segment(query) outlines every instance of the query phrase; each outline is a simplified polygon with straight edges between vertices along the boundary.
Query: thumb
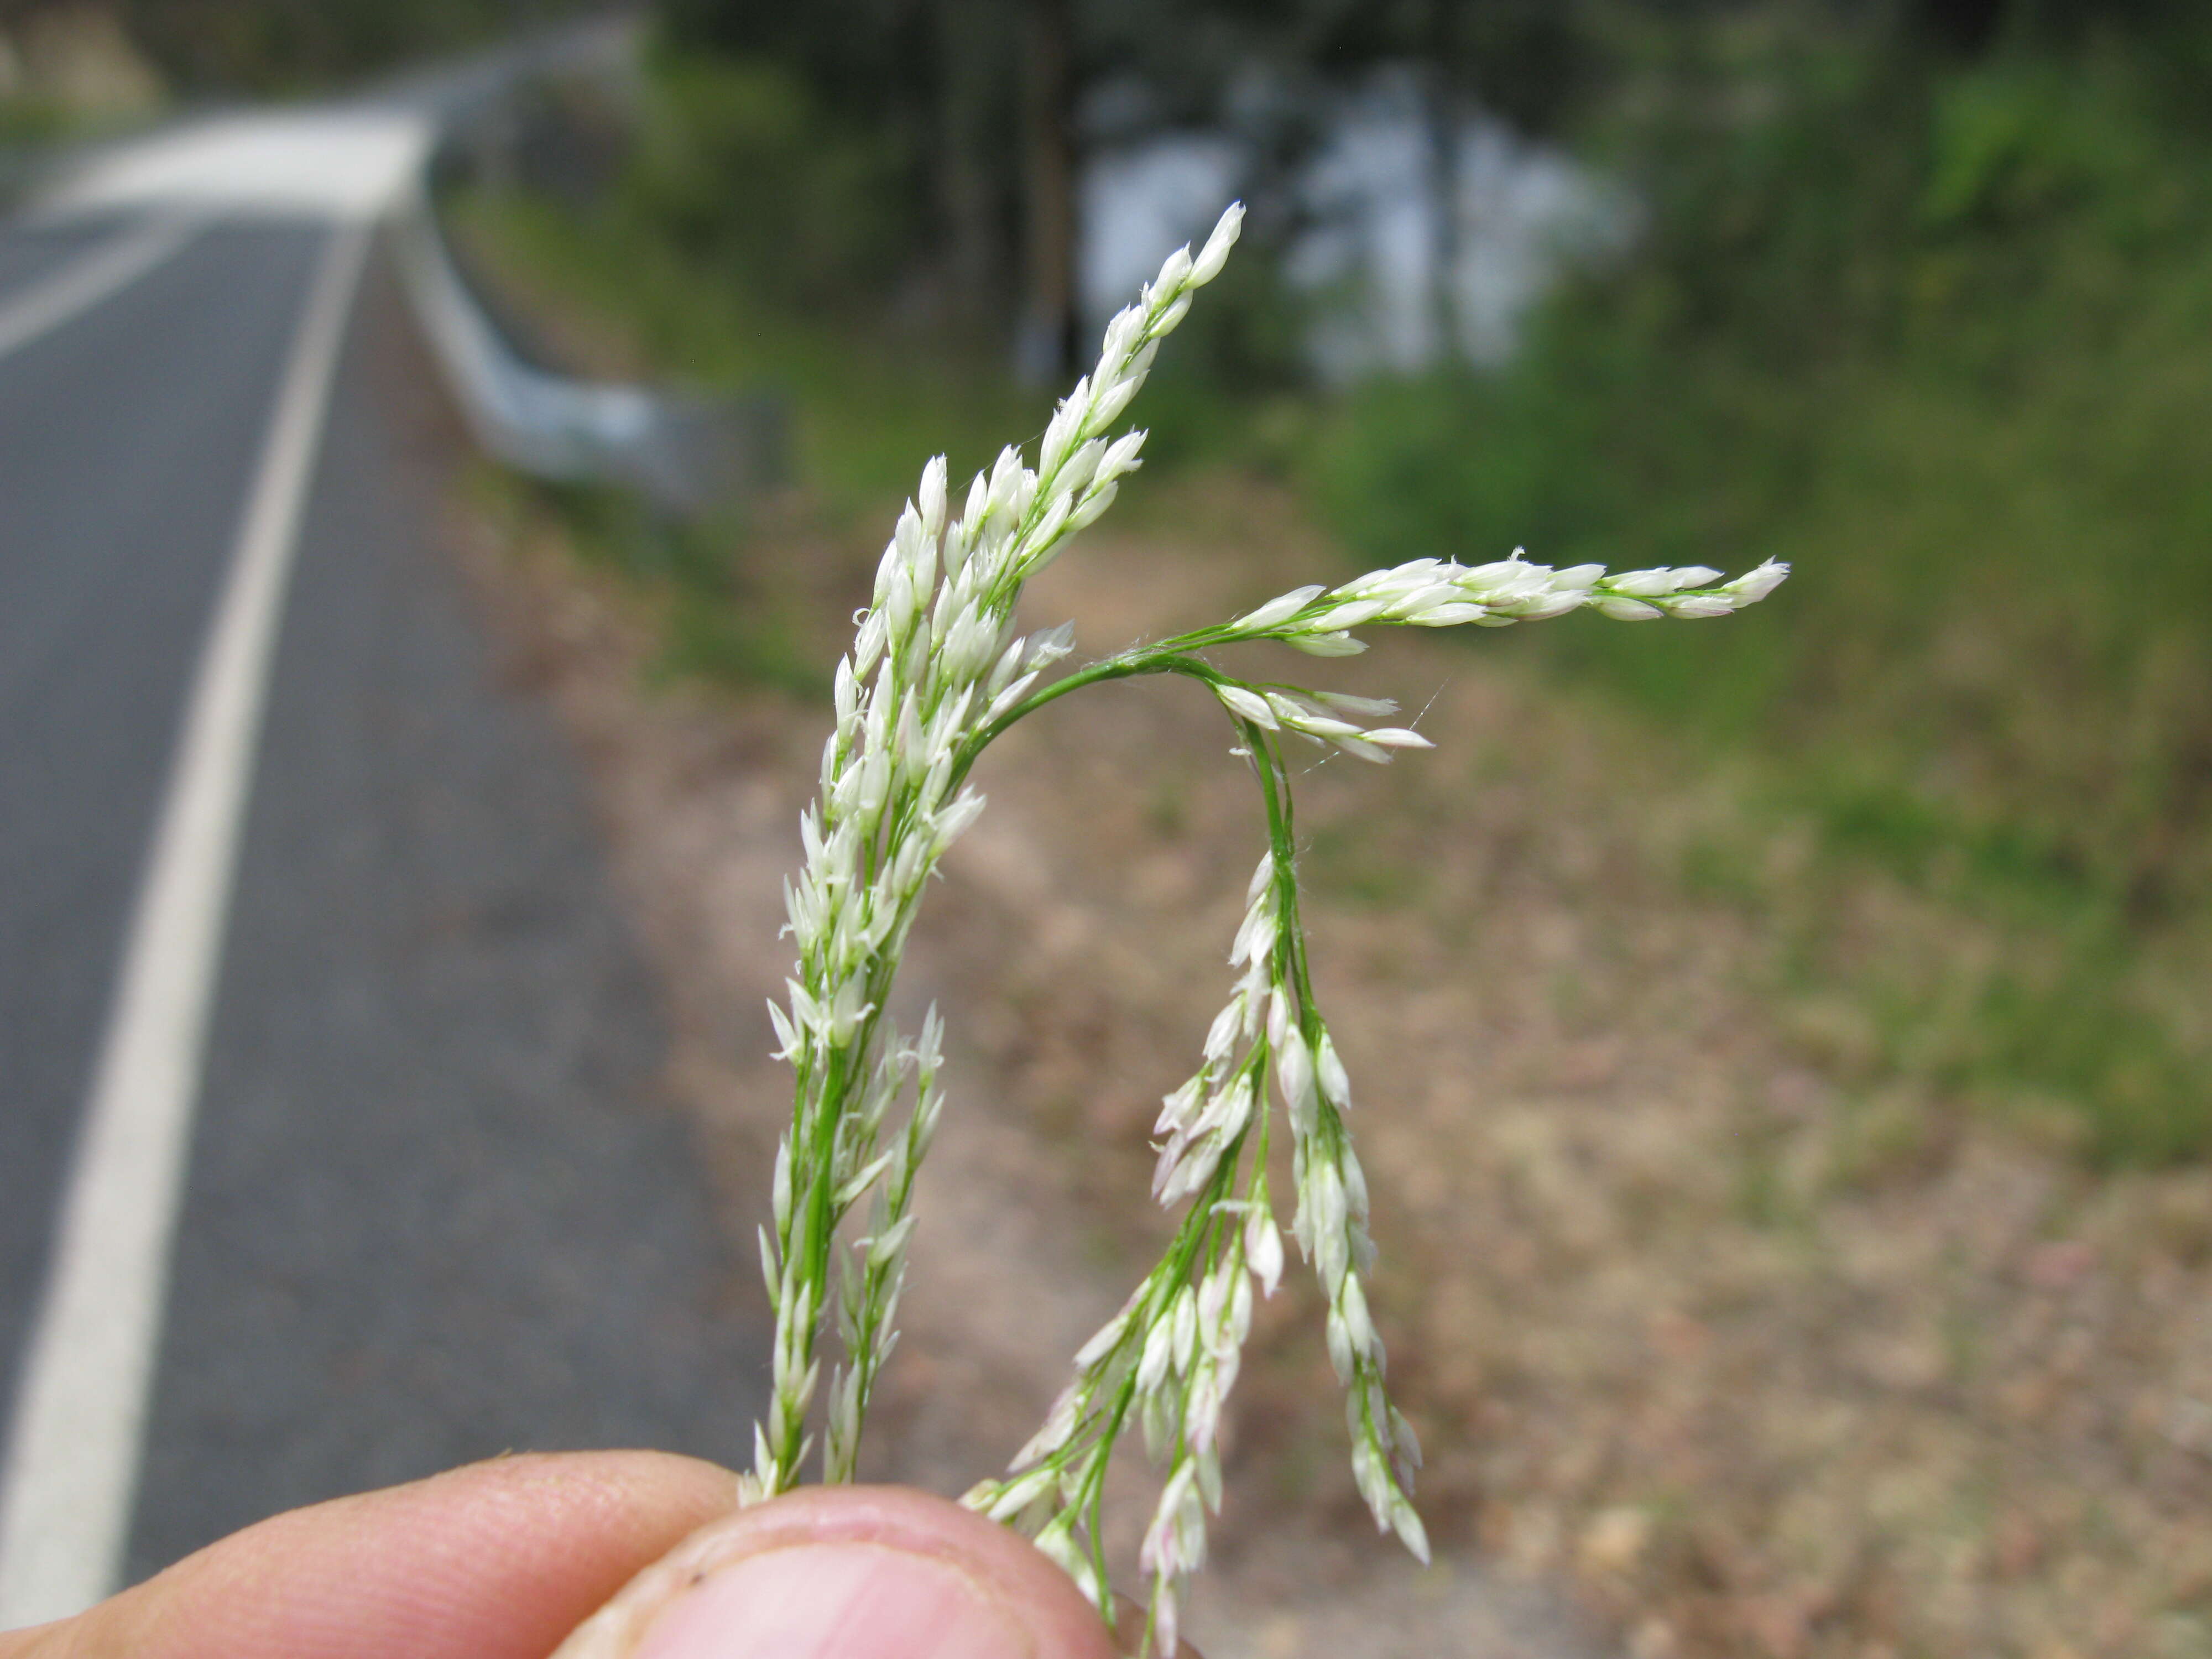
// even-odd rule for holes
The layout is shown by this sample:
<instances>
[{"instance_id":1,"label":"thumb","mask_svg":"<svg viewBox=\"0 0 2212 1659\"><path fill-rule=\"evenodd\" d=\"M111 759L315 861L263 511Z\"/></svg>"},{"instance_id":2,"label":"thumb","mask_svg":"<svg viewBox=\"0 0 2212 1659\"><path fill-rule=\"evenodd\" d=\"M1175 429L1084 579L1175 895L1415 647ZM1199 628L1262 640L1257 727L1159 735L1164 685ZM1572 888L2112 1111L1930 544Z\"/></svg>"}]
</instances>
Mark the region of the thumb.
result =
<instances>
[{"instance_id":1,"label":"thumb","mask_svg":"<svg viewBox=\"0 0 2212 1659\"><path fill-rule=\"evenodd\" d=\"M943 1499L902 1488L838 1486L798 1492L709 1523L643 1573L564 1644L553 1659L1115 1659L1119 1650L1097 1613L1058 1567L1018 1535Z\"/></svg>"}]
</instances>

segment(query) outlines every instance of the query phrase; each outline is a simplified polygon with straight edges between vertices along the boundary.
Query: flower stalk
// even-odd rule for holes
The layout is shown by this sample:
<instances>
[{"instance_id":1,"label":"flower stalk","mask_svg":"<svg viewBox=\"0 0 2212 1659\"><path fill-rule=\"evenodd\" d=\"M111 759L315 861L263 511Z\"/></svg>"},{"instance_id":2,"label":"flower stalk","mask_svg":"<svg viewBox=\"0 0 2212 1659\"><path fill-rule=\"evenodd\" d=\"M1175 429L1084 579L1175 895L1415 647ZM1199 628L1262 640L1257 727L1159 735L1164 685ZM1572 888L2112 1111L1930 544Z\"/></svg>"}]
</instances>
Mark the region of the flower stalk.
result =
<instances>
[{"instance_id":1,"label":"flower stalk","mask_svg":"<svg viewBox=\"0 0 2212 1659\"><path fill-rule=\"evenodd\" d=\"M1016 637L1012 619L1024 585L1104 511L1139 459L1144 432L1110 433L1146 378L1158 347L1230 254L1243 218L1232 205L1197 255L1182 248L1108 329L1099 363L1057 407L1032 465L1009 447L953 512L944 459L932 460L896 524L850 653L838 665L817 800L801 818L805 866L784 896L798 963L771 1019L795 1079L793 1118L779 1147L761 1259L775 1315L771 1398L744 1490L755 1500L795 1486L820 1417L823 1479L853 1479L870 1397L894 1346L916 1174L942 1111L942 1025L933 1007L910 1040L883 1012L926 882L985 804L967 777L994 739L1059 698L1109 680L1172 673L1201 684L1224 710L1259 788L1268 834L1229 959L1238 975L1189 1080L1163 1101L1152 1195L1181 1217L1167 1251L1115 1317L1075 1355L1075 1377L1003 1478L981 1482L963 1501L1024 1531L1109 1611L1103 1518L1107 1466L1133 1423L1164 1474L1139 1558L1149 1579L1144 1650L1175 1651L1182 1586L1206 1554L1207 1516L1220 1508L1219 1431L1258 1295L1272 1296L1285 1267L1267 1169L1279 1106L1294 1182L1291 1235L1324 1294L1327 1348L1345 1390L1355 1481L1376 1522L1425 1560L1428 1543L1411 1496L1419 1445L1384 1389L1385 1355L1368 1304L1368 1192L1347 1125L1352 1089L1312 990L1301 922L1288 749L1291 738L1378 763L1430 741L1409 726L1382 725L1394 703L1233 676L1208 654L1228 646L1271 640L1320 657L1363 651L1356 628L1513 624L1589 608L1620 621L1723 617L1765 597L1788 572L1771 562L1730 581L1703 566L1609 574L1595 564L1556 569L1514 556L1475 567L1424 557L1332 587L1304 586L1235 618L1045 677L1072 651L1069 627ZM834 1324L842 1352L823 1385L822 1334Z\"/></svg>"}]
</instances>

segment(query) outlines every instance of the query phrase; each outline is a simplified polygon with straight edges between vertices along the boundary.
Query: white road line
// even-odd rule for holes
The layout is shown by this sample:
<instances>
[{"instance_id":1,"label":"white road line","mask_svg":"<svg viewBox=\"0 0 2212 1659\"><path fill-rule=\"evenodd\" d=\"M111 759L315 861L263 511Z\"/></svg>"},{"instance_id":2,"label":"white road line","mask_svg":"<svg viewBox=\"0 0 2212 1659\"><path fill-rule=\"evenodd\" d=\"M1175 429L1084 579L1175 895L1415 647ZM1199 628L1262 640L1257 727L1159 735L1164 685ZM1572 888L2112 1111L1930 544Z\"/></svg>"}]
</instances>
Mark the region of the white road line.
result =
<instances>
[{"instance_id":1,"label":"white road line","mask_svg":"<svg viewBox=\"0 0 2212 1659\"><path fill-rule=\"evenodd\" d=\"M200 229L200 222L187 217L165 216L103 241L15 298L0 301L0 357L4 357L35 338L95 306L173 256Z\"/></svg>"},{"instance_id":2,"label":"white road line","mask_svg":"<svg viewBox=\"0 0 2212 1659\"><path fill-rule=\"evenodd\" d=\"M167 1288L169 1252L185 1168L228 905L283 597L339 351L372 230L365 221L334 229L302 313L224 587L198 670L76 1151L42 1302L29 1340L0 1480L0 1629L70 1615L114 1590L124 1560Z\"/></svg>"}]
</instances>

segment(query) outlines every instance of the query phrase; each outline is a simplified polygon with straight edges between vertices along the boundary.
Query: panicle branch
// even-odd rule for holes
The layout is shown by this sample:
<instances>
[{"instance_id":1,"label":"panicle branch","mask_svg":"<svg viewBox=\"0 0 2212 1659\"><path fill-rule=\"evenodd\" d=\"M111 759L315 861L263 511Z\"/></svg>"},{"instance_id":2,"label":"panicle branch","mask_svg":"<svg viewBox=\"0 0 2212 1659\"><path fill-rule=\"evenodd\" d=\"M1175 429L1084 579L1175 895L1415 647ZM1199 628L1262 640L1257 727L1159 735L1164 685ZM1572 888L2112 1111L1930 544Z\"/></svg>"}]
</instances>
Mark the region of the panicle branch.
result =
<instances>
[{"instance_id":1,"label":"panicle branch","mask_svg":"<svg viewBox=\"0 0 2212 1659\"><path fill-rule=\"evenodd\" d=\"M1431 744L1410 727L1372 724L1396 713L1389 701L1253 681L1227 673L1204 654L1213 647L1270 639L1322 657L1364 650L1352 629L1370 626L1504 626L1590 608L1616 620L1717 617L1765 599L1789 572L1771 561L1729 581L1704 566L1608 574L1596 564L1556 569L1514 556L1478 567L1421 558L1334 586L1302 586L1236 619L1044 678L1073 648L1069 626L1016 638L1011 619L1023 585L1104 511L1140 456L1142 431L1109 435L1198 288L1217 275L1238 234L1243 209L1232 205L1197 255L1182 248L1109 328L1099 362L1056 408L1031 466L1011 447L971 483L956 514L942 458L932 461L894 528L850 654L838 665L817 800L800 819L805 865L784 896L798 963L770 1017L795 1079L793 1112L777 1157L762 1266L775 1310L771 1402L744 1487L755 1498L793 1486L811 1443L823 1326L835 1320L842 1348L823 1405L824 1478L853 1479L869 1398L894 1346L916 1174L941 1114L942 1024L933 1007L910 1043L883 1013L925 883L984 804L965 779L981 750L1007 727L1063 695L1107 680L1174 672L1203 683L1229 714L1265 806L1268 836L1228 959L1237 975L1190 1079L1164 1099L1156 1126L1155 1200L1181 1215L1166 1253L1115 1316L1076 1353L1074 1378L1003 1478L980 1483L963 1501L1030 1534L1103 1611L1111 1606L1103 1542L1105 1476L1116 1444L1133 1421L1164 1474L1139 1556L1151 1581L1143 1650L1174 1652L1184 1584L1206 1556L1207 1516L1219 1511L1221 1415L1239 1370L1255 1299L1279 1288L1285 1258L1269 1188L1269 1145L1279 1106L1295 1190L1291 1231L1326 1299L1326 1346L1345 1392L1354 1479L1376 1522L1425 1561L1429 1546L1411 1497L1420 1448L1384 1389L1385 1354L1369 1307L1369 1192L1348 1129L1352 1087L1312 991L1302 925L1286 742L1292 736L1373 762Z\"/></svg>"},{"instance_id":2,"label":"panicle branch","mask_svg":"<svg viewBox=\"0 0 2212 1659\"><path fill-rule=\"evenodd\" d=\"M1695 619L1727 616L1766 597L1789 574L1788 565L1770 561L1731 580L1720 582L1721 572L1704 566L1649 569L1608 576L1603 566L1587 564L1557 569L1527 561L1524 550L1516 549L1510 558L1474 567L1429 557L1368 574L1330 590L1316 584L1281 595L1213 633L1211 642L1273 638L1322 657L1353 654L1364 648L1348 631L1366 624L1504 627L1590 607L1615 620Z\"/></svg>"},{"instance_id":3,"label":"panicle branch","mask_svg":"<svg viewBox=\"0 0 2212 1659\"><path fill-rule=\"evenodd\" d=\"M1070 647L1069 629L1014 639L1010 620L1023 583L1103 511L1139 459L1144 434L1106 434L1145 380L1159 342L1185 314L1192 291L1217 273L1237 234L1243 210L1232 206L1198 256L1179 250L1135 304L1115 317L1097 367L1056 409L1032 470L1011 447L971 484L955 517L943 458L933 460L895 526L853 647L834 675L835 726L823 752L819 798L800 821L805 866L784 897L798 958L784 1006L770 1005L780 1050L796 1072L793 1119L778 1152L771 1230L763 1231L762 1262L777 1315L769 1415L757 1428L749 1495L769 1496L794 1485L810 1443L806 1426L820 1376L819 1328L835 1312L847 1356L831 1380L823 1471L830 1480L851 1478L870 1391L888 1353L912 1218L911 1182L937 1120L940 1029L933 1012L919 1046L905 1047L882 1013L926 880L984 804L963 781L979 733L1018 703ZM877 1194L864 1237L838 1247L839 1226L872 1189ZM887 1152L878 1152L891 1109L911 1091L914 1103Z\"/></svg>"}]
</instances>

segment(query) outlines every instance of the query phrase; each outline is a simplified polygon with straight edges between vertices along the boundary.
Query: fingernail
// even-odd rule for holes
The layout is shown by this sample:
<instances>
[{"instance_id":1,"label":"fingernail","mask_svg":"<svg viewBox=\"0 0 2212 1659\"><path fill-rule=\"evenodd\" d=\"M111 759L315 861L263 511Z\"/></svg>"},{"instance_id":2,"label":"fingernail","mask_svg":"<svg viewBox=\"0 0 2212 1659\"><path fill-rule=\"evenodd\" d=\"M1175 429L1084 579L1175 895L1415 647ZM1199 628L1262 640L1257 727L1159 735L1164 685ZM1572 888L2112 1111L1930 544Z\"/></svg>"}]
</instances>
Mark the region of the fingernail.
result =
<instances>
[{"instance_id":1,"label":"fingernail","mask_svg":"<svg viewBox=\"0 0 2212 1659\"><path fill-rule=\"evenodd\" d=\"M769 1550L714 1573L679 1596L650 1626L635 1659L1034 1659L1034 1646L1024 1631L982 1586L955 1565L902 1550L866 1542L819 1542Z\"/></svg>"}]
</instances>

